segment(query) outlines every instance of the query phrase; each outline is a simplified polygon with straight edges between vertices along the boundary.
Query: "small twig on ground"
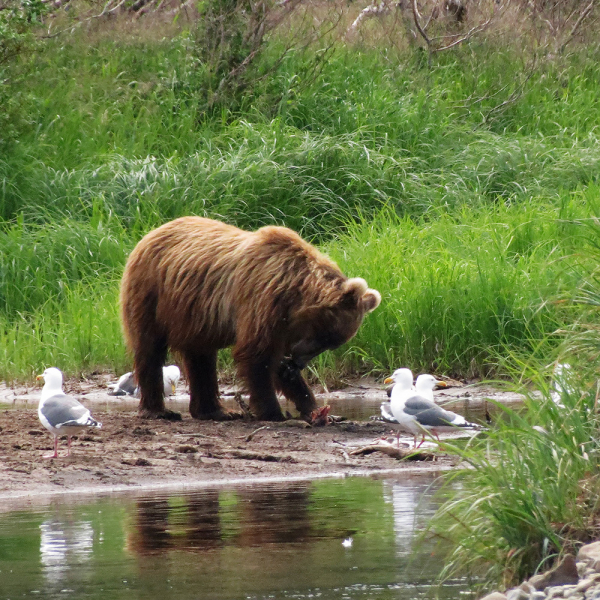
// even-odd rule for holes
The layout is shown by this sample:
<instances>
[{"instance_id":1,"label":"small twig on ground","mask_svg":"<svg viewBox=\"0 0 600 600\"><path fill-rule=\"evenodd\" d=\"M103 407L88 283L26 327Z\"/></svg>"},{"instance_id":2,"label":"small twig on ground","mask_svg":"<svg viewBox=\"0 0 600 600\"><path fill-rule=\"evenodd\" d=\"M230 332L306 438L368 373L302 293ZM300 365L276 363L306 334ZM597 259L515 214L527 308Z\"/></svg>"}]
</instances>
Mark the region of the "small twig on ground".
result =
<instances>
[{"instance_id":1,"label":"small twig on ground","mask_svg":"<svg viewBox=\"0 0 600 600\"><path fill-rule=\"evenodd\" d=\"M198 437L222 441L220 438L200 433L191 433L187 434L175 434L174 438L175 437L186 437L191 438Z\"/></svg>"},{"instance_id":2,"label":"small twig on ground","mask_svg":"<svg viewBox=\"0 0 600 600\"><path fill-rule=\"evenodd\" d=\"M343 457L346 464L350 464L352 461L350 455L346 451L341 448L335 448L336 451L342 454L342 458Z\"/></svg>"},{"instance_id":3,"label":"small twig on ground","mask_svg":"<svg viewBox=\"0 0 600 600\"><path fill-rule=\"evenodd\" d=\"M245 437L245 441L248 442L252 441L252 440L256 433L260 431L265 429L269 429L269 425L265 425L256 429L248 435L246 436L238 436L238 439L244 439Z\"/></svg>"}]
</instances>

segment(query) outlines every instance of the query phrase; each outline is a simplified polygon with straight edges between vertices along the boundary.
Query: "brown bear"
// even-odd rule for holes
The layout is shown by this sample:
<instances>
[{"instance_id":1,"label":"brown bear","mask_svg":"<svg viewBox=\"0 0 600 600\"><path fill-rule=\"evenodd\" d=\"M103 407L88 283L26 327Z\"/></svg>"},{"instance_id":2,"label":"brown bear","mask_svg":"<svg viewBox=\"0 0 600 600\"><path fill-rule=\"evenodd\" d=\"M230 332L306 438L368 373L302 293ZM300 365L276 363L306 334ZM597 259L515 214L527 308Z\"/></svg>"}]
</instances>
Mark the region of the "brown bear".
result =
<instances>
[{"instance_id":1,"label":"brown bear","mask_svg":"<svg viewBox=\"0 0 600 600\"><path fill-rule=\"evenodd\" d=\"M251 233L208 218L184 217L167 223L146 235L137 245L128 259L121 284L120 301L125 339L134 356L134 367L141 393L140 412L148 417L178 418L177 414L165 410L162 369L169 348L182 356L190 387L190 414L197 419L230 419L220 404L217 379L217 350L233 345L233 357L250 394L250 410L260 420L283 420L283 415L275 393L278 389L294 404L305 419L317 407L313 393L299 372L310 360L325 350L337 348L355 335L365 315L379 305L381 297L360 278L347 279L333 262L287 227L268 226Z\"/></svg>"}]
</instances>

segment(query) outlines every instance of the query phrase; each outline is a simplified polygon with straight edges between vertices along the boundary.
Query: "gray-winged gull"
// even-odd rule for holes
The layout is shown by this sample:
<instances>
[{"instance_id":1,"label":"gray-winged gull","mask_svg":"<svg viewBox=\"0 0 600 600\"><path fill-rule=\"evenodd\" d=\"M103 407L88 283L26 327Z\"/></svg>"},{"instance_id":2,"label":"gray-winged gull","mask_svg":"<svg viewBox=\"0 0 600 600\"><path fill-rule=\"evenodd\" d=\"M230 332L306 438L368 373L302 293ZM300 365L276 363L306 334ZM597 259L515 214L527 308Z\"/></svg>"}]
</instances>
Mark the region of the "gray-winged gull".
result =
<instances>
[{"instance_id":1,"label":"gray-winged gull","mask_svg":"<svg viewBox=\"0 0 600 600\"><path fill-rule=\"evenodd\" d=\"M435 402L433 390L436 386L447 387L447 384L443 381L437 380L433 375L427 374L422 374L417 377L416 384L410 388L416 391L416 394L429 400ZM391 411L390 402L383 402L380 407L381 417L386 421L392 423L398 423ZM386 390L388 397L391 397L394 385L392 385ZM390 377L385 381L390 381Z\"/></svg>"},{"instance_id":2,"label":"gray-winged gull","mask_svg":"<svg viewBox=\"0 0 600 600\"><path fill-rule=\"evenodd\" d=\"M112 388L108 395L120 396L127 395L136 395L137 389L137 384L136 384L133 372L127 372L121 376L116 384L108 384Z\"/></svg>"},{"instance_id":3,"label":"gray-winged gull","mask_svg":"<svg viewBox=\"0 0 600 600\"><path fill-rule=\"evenodd\" d=\"M435 402L433 391L436 386L443 387L447 387L446 382L436 379L432 374L422 374L417 377L415 385L415 390L418 395L430 401Z\"/></svg>"},{"instance_id":4,"label":"gray-winged gull","mask_svg":"<svg viewBox=\"0 0 600 600\"><path fill-rule=\"evenodd\" d=\"M133 372L128 372L121 376L116 384L109 385L113 389L108 393L115 396L132 395L139 398L139 390ZM174 395L176 391L176 387L181 375L179 367L175 365L172 365L163 367L163 375L164 393L165 397Z\"/></svg>"},{"instance_id":5,"label":"gray-winged gull","mask_svg":"<svg viewBox=\"0 0 600 600\"><path fill-rule=\"evenodd\" d=\"M411 390L413 378L412 373L407 367L395 371L391 377L385 380L385 383L394 383L390 405L391 411L398 423L398 428L413 435L415 447L419 447L424 441L426 434L430 432L439 439L439 433L444 431L453 430L457 428L482 429L479 425L468 422L461 416L453 412L442 409L433 402L417 394L415 390ZM421 443L417 446L416 439L418 435L422 435Z\"/></svg>"},{"instance_id":6,"label":"gray-winged gull","mask_svg":"<svg viewBox=\"0 0 600 600\"><path fill-rule=\"evenodd\" d=\"M62 373L59 369L52 367L45 370L43 374L38 376L38 379L45 379L38 408L38 415L41 422L54 436L54 454L44 456L44 458L58 458L58 435L66 433L68 444L68 456L70 455L71 435L92 427L100 428L102 424L91 417L90 411L74 398L65 394L62 389L63 377Z\"/></svg>"}]
</instances>

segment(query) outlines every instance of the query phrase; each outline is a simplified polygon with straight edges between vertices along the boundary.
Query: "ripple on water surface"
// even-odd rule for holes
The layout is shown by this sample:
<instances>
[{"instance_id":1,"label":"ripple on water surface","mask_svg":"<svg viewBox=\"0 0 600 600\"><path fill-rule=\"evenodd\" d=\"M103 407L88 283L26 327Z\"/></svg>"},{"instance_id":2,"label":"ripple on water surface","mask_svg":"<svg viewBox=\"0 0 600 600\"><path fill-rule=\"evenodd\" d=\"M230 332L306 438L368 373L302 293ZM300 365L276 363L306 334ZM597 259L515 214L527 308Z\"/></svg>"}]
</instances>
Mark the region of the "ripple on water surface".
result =
<instances>
[{"instance_id":1,"label":"ripple on water surface","mask_svg":"<svg viewBox=\"0 0 600 600\"><path fill-rule=\"evenodd\" d=\"M439 548L432 545L417 546L414 539L436 507L432 496L435 485L431 477L396 479L353 478L215 488L186 493L111 496L84 503L61 499L42 509L0 514L0 599L32 598L117 599L137 598L146 600L229 599L408 599L434 596L431 584L444 562ZM441 598L468 596L466 582L454 581L436 590Z\"/></svg>"}]
</instances>

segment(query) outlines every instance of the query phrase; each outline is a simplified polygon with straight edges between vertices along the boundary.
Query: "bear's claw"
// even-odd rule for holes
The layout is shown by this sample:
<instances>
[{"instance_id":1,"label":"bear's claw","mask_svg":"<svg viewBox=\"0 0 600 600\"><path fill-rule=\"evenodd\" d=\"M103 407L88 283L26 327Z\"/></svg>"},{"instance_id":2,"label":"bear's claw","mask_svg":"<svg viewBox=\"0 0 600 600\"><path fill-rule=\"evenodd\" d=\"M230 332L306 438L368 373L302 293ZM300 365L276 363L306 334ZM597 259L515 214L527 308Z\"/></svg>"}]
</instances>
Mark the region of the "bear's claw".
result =
<instances>
[{"instance_id":1,"label":"bear's claw","mask_svg":"<svg viewBox=\"0 0 600 600\"><path fill-rule=\"evenodd\" d=\"M228 421L237 419L241 419L245 416L242 413L234 411L224 410L219 410L209 413L204 413L192 414L193 418L200 420Z\"/></svg>"},{"instance_id":2,"label":"bear's claw","mask_svg":"<svg viewBox=\"0 0 600 600\"><path fill-rule=\"evenodd\" d=\"M181 421L182 417L180 413L174 411L168 410L159 412L143 411L139 413L142 418L149 419L161 419L171 421Z\"/></svg>"}]
</instances>

